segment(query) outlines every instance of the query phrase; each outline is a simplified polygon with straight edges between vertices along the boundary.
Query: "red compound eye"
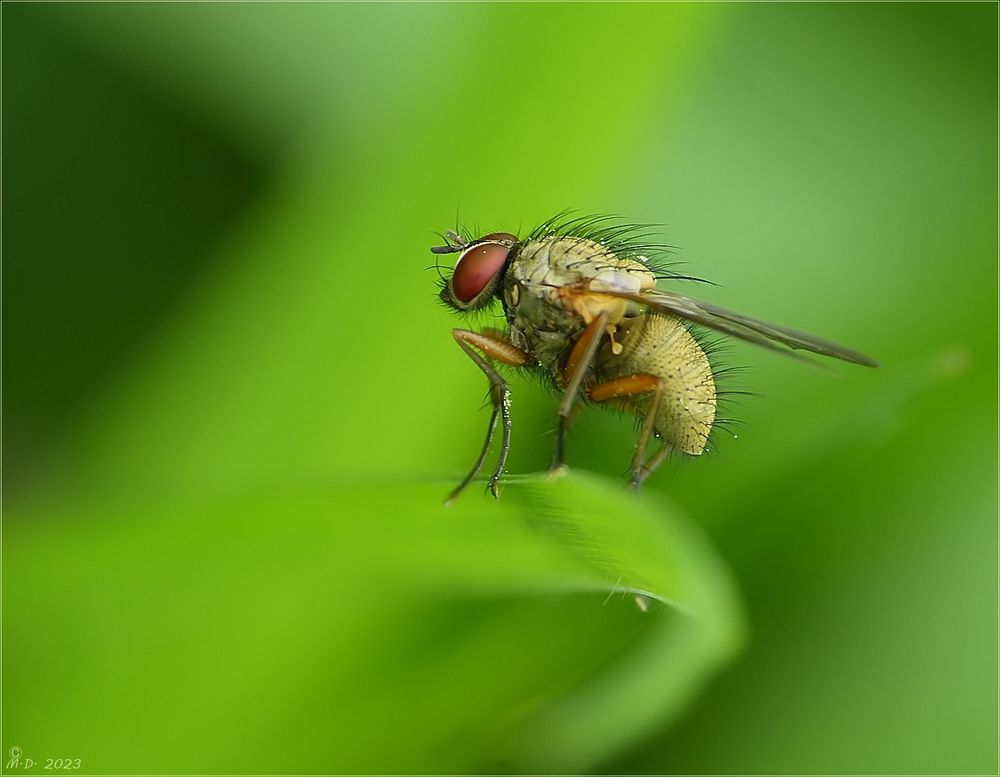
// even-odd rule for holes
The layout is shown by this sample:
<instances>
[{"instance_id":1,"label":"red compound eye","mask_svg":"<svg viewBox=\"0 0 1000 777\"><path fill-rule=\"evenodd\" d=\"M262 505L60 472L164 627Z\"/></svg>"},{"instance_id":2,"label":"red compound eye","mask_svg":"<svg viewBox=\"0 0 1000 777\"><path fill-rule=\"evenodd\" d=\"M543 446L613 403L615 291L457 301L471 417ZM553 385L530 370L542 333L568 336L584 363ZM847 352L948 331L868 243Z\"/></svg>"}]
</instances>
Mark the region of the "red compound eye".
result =
<instances>
[{"instance_id":1,"label":"red compound eye","mask_svg":"<svg viewBox=\"0 0 1000 777\"><path fill-rule=\"evenodd\" d=\"M512 247L496 243L481 243L467 250L459 259L451 281L455 296L463 303L469 303L480 295L502 268Z\"/></svg>"}]
</instances>

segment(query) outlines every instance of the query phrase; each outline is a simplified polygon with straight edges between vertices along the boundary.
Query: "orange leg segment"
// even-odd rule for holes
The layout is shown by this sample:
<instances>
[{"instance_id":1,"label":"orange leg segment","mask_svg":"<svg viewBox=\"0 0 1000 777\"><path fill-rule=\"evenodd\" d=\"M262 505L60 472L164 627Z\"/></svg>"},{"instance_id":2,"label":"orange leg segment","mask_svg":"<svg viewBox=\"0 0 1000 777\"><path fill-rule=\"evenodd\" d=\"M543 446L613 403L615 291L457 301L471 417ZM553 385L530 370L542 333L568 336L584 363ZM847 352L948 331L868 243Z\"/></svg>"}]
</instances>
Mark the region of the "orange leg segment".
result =
<instances>
[{"instance_id":1,"label":"orange leg segment","mask_svg":"<svg viewBox=\"0 0 1000 777\"><path fill-rule=\"evenodd\" d=\"M477 475L491 447L498 414L502 421L502 440L500 453L497 464L488 482L488 489L497 497L497 483L505 466L509 450L511 425L509 411L509 392L506 382L499 374L488 359L493 359L512 366L528 366L532 361L527 353L496 337L461 329L453 329L452 334L457 343L486 376L489 382L489 394L492 406L492 412L485 440L478 458L469 473L449 495L445 504L452 502Z\"/></svg>"},{"instance_id":2,"label":"orange leg segment","mask_svg":"<svg viewBox=\"0 0 1000 777\"><path fill-rule=\"evenodd\" d=\"M647 464L646 451L649 440L654 431L657 412L661 401L665 382L659 377L648 374L637 374L616 379L591 387L587 394L590 399L597 402L639 396L645 394L652 394L652 399L647 409L631 465L631 484L637 489L663 460L669 449L666 445L652 457Z\"/></svg>"},{"instance_id":3,"label":"orange leg segment","mask_svg":"<svg viewBox=\"0 0 1000 777\"><path fill-rule=\"evenodd\" d=\"M606 330L609 315L602 311L586 328L572 348L561 376L565 391L558 410L558 423L556 445L550 471L555 472L563 468L565 459L565 439L568 428L571 410L583 380L592 363L598 347Z\"/></svg>"},{"instance_id":4,"label":"orange leg segment","mask_svg":"<svg viewBox=\"0 0 1000 777\"><path fill-rule=\"evenodd\" d=\"M512 366L526 366L532 362L527 353L499 338L493 330L486 333L478 333L461 329L453 329L452 334L461 347L465 342L478 349L488 357Z\"/></svg>"}]
</instances>

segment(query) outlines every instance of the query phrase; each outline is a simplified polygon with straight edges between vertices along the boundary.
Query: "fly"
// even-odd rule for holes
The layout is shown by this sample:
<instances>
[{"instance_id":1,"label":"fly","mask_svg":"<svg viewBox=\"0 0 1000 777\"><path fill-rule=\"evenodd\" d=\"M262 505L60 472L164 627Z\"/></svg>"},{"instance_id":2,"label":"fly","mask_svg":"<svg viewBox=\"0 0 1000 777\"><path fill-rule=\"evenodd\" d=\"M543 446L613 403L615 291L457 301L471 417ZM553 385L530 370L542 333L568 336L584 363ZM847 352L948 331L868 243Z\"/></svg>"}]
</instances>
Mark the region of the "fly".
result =
<instances>
[{"instance_id":1,"label":"fly","mask_svg":"<svg viewBox=\"0 0 1000 777\"><path fill-rule=\"evenodd\" d=\"M498 420L501 428L500 455L487 484L494 497L508 457L511 428L508 384L496 368L496 363L543 372L562 394L551 472L565 470L565 443L571 412L578 398L612 405L636 415L642 421L630 468L630 483L637 489L674 449L694 456L703 453L716 417L718 396L715 372L701 344L688 326L689 322L798 358L802 350L872 367L877 363L862 353L812 335L746 316L657 286L658 279L683 278L648 258L664 247L648 243L644 225L621 225L609 217L568 218L563 213L542 224L522 239L511 233L495 232L473 239L448 231L445 245L430 249L435 254L459 253L452 276L442 280L440 296L445 305L461 313L480 310L500 301L507 328L478 331L453 328L453 339L488 378L492 412L483 446L471 470L447 498L451 502L477 476L492 446ZM650 440L657 440L660 446L647 456Z\"/></svg>"}]
</instances>

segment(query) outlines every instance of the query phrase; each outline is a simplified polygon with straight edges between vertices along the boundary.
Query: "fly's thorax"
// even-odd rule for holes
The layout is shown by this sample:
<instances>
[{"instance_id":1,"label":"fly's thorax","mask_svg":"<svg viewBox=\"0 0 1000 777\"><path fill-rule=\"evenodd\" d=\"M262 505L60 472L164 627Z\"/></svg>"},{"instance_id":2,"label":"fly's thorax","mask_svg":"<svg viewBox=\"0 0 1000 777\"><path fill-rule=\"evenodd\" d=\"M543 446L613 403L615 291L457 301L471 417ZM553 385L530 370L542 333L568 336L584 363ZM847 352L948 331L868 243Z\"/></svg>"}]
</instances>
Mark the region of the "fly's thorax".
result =
<instances>
[{"instance_id":1,"label":"fly's thorax","mask_svg":"<svg viewBox=\"0 0 1000 777\"><path fill-rule=\"evenodd\" d=\"M703 452L715 418L717 399L714 377L710 361L701 346L679 318L662 314L648 314L625 319L618 325L615 338L622 347L618 355L613 352L610 341L605 342L599 355L595 379L599 382L639 374L651 374L664 380L664 391L658 411L655 427L666 443L686 453L696 455ZM642 413L649 404L649 397L629 400L629 409Z\"/></svg>"},{"instance_id":2,"label":"fly's thorax","mask_svg":"<svg viewBox=\"0 0 1000 777\"><path fill-rule=\"evenodd\" d=\"M560 370L570 349L585 327L584 320L572 311L552 302L553 298L534 287L525 286L508 273L504 281L503 295L509 326L509 337L513 345L528 352L542 368L554 375Z\"/></svg>"},{"instance_id":3,"label":"fly's thorax","mask_svg":"<svg viewBox=\"0 0 1000 777\"><path fill-rule=\"evenodd\" d=\"M637 293L655 286L655 275L641 262L620 258L600 243L576 237L547 237L522 244L513 258L504 278L504 299L514 344L532 353L540 365L555 374L560 370L571 348L588 323L602 311L606 311L613 322L638 312L638 305L599 293L610 291Z\"/></svg>"},{"instance_id":4,"label":"fly's thorax","mask_svg":"<svg viewBox=\"0 0 1000 777\"><path fill-rule=\"evenodd\" d=\"M591 291L610 291L636 293L655 287L656 277L642 262L620 258L603 245L588 239L572 237L548 237L527 242L520 247L508 272L525 287L538 289L538 293L564 286L579 286Z\"/></svg>"}]
</instances>

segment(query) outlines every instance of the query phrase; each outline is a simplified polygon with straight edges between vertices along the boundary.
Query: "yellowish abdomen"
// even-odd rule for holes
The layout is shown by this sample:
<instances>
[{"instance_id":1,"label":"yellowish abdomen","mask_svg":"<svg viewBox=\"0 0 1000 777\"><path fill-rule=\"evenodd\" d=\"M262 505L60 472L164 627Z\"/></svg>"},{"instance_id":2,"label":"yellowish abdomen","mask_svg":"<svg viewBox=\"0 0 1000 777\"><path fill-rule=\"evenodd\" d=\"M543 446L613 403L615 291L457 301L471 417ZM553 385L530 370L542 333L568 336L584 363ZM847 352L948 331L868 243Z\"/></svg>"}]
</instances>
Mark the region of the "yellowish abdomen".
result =
<instances>
[{"instance_id":1,"label":"yellowish abdomen","mask_svg":"<svg viewBox=\"0 0 1000 777\"><path fill-rule=\"evenodd\" d=\"M704 351L679 318L657 313L628 318L619 324L615 338L623 347L620 354L614 355L609 348L603 348L596 376L598 382L638 374L650 374L661 378L666 385L659 407L655 427L666 443L685 453L697 455L703 452L715 419L717 400L715 382L710 362ZM651 398L644 396L630 399L625 403L627 409L642 416Z\"/></svg>"}]
</instances>

